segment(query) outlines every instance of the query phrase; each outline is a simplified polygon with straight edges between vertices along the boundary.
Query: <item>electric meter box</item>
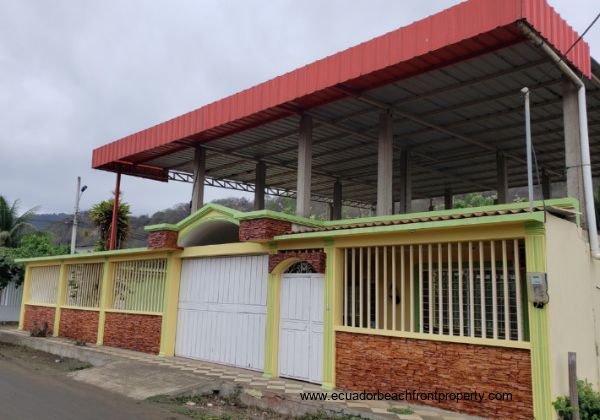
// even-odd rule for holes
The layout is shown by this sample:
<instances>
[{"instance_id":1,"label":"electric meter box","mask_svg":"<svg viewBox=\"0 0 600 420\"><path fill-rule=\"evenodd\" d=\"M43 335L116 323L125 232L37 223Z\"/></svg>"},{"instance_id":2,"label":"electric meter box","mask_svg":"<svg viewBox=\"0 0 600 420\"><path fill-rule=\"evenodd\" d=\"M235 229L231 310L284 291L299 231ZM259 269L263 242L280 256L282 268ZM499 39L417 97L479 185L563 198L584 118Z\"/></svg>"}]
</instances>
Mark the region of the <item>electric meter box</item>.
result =
<instances>
[{"instance_id":1,"label":"electric meter box","mask_svg":"<svg viewBox=\"0 0 600 420\"><path fill-rule=\"evenodd\" d=\"M527 279L528 295L529 301L536 305L544 305L548 303L549 299L548 293L547 274L542 272L527 272Z\"/></svg>"}]
</instances>

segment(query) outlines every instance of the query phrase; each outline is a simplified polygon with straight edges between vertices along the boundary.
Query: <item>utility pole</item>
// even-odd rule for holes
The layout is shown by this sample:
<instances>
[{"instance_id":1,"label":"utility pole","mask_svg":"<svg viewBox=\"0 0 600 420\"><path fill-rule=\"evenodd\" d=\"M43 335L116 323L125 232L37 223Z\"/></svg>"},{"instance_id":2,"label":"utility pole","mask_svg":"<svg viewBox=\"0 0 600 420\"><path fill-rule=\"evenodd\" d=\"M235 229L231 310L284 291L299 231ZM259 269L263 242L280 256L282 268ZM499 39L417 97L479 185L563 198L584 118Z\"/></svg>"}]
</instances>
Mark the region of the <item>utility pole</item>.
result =
<instances>
[{"instance_id":1,"label":"utility pole","mask_svg":"<svg viewBox=\"0 0 600 420\"><path fill-rule=\"evenodd\" d=\"M70 254L75 254L76 242L77 230L78 222L79 204L81 196L87 188L85 185L81 188L81 178L79 175L77 178L77 186L74 213L72 229Z\"/></svg>"}]
</instances>

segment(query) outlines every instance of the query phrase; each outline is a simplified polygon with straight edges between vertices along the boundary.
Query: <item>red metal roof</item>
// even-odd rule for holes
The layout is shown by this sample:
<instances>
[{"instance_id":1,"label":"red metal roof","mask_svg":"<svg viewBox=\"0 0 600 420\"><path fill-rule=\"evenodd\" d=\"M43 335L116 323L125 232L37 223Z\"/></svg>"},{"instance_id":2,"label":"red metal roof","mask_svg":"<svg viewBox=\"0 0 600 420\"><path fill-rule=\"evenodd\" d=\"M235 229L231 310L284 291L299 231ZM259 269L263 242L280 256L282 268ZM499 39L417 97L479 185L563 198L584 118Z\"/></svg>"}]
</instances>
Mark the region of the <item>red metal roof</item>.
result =
<instances>
[{"instance_id":1,"label":"red metal roof","mask_svg":"<svg viewBox=\"0 0 600 420\"><path fill-rule=\"evenodd\" d=\"M167 170L140 164L146 161L184 148L266 123L312 107L346 97L348 93L336 87L343 83L346 88L358 91L366 90L459 61L525 40L515 23L519 21L527 22L560 53L565 53L579 36L545 0L470 0L439 13L310 64L195 110L93 150L92 167L160 180L167 180ZM566 56L569 63L587 77L591 76L591 62L588 44L582 41Z\"/></svg>"}]
</instances>

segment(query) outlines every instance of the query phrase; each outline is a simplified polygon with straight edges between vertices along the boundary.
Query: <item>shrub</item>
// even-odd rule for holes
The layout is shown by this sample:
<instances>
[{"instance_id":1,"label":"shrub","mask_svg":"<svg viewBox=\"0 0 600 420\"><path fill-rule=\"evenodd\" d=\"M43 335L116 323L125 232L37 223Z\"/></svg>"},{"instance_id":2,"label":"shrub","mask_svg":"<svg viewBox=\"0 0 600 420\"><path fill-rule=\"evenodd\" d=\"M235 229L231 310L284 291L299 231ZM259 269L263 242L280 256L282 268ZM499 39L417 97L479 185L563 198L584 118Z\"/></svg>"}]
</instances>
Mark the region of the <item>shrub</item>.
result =
<instances>
[{"instance_id":1,"label":"shrub","mask_svg":"<svg viewBox=\"0 0 600 420\"><path fill-rule=\"evenodd\" d=\"M582 420L596 420L600 419L600 393L593 390L592 386L588 381L578 380L577 382L580 418ZM570 420L575 409L570 404L569 397L565 396L560 396L553 404L553 405L561 419Z\"/></svg>"}]
</instances>

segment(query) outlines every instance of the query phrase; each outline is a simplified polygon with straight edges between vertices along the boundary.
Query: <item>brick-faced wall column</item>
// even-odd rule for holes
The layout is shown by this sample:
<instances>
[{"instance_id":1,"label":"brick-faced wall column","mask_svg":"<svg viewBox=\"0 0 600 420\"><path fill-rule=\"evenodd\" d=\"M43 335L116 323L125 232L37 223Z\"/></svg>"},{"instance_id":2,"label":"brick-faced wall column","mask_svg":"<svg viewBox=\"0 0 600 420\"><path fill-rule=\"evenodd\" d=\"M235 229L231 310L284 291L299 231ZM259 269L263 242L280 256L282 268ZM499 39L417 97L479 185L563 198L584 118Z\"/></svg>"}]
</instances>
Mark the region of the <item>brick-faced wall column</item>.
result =
<instances>
[{"instance_id":1,"label":"brick-faced wall column","mask_svg":"<svg viewBox=\"0 0 600 420\"><path fill-rule=\"evenodd\" d=\"M292 226L291 222L268 218L258 218L260 219L242 220L240 221L239 232L239 237L240 241L265 241L273 239L276 235L282 235L291 231Z\"/></svg>"},{"instance_id":2,"label":"brick-faced wall column","mask_svg":"<svg viewBox=\"0 0 600 420\"><path fill-rule=\"evenodd\" d=\"M178 248L177 242L178 240L178 232L169 230L163 230L157 231L149 232L147 243L147 247L150 249L174 249Z\"/></svg>"}]
</instances>

